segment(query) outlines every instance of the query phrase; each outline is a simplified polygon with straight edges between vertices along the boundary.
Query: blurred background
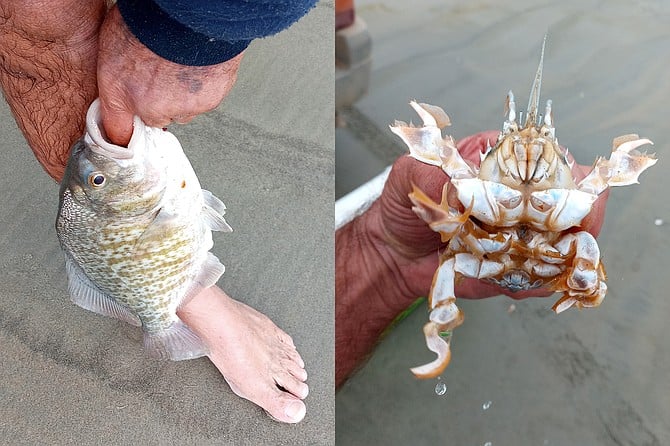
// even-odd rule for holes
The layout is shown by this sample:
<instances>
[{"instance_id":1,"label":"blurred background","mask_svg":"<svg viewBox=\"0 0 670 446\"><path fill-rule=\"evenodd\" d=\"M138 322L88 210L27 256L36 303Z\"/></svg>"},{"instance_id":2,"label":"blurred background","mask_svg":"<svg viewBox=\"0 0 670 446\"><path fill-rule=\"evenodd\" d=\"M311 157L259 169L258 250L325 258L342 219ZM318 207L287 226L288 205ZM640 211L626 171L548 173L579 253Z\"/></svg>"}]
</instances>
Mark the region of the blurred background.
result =
<instances>
[{"instance_id":1,"label":"blurred background","mask_svg":"<svg viewBox=\"0 0 670 446\"><path fill-rule=\"evenodd\" d=\"M599 242L608 276L609 292L600 308L555 314L549 309L557 297L519 301L503 297L459 303L466 321L454 334L452 362L440 379L418 381L408 370L434 358L425 346L421 329L428 317L425 303L390 331L369 360L336 394L338 445L376 444L537 445L670 445L670 345L665 338L670 311L666 280L670 263L670 231L667 118L670 89L668 54L670 47L670 3L659 1L451 1L357 0L346 16L355 19L336 34L337 71L336 194L339 198L383 171L406 148L387 128L395 119L420 121L408 104L411 98L443 107L452 119L451 135L458 139L480 131L502 127L505 95L512 88L521 107L525 109L544 34L548 32L541 103L552 98L557 137L581 164L592 164L596 157L609 154L613 137L633 132L652 139L660 162L641 176L639 185L613 189ZM444 395L435 394L437 385L447 385Z\"/></svg>"}]
</instances>

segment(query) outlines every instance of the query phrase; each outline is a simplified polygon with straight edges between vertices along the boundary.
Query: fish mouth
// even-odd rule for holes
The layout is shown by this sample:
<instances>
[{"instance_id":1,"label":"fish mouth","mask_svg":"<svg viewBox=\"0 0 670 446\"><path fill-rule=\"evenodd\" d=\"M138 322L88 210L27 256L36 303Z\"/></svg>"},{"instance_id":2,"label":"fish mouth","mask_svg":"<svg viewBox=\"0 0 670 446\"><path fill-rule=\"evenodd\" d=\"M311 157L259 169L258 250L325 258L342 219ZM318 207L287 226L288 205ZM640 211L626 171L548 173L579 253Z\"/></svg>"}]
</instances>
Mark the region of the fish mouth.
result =
<instances>
[{"instance_id":1,"label":"fish mouth","mask_svg":"<svg viewBox=\"0 0 670 446\"><path fill-rule=\"evenodd\" d=\"M98 98L90 105L86 118L86 128L85 141L92 151L101 155L118 160L127 160L133 158L135 151L145 132L144 124L139 117L135 116L133 124L133 133L127 148L109 142L101 122L100 105L100 99Z\"/></svg>"}]
</instances>

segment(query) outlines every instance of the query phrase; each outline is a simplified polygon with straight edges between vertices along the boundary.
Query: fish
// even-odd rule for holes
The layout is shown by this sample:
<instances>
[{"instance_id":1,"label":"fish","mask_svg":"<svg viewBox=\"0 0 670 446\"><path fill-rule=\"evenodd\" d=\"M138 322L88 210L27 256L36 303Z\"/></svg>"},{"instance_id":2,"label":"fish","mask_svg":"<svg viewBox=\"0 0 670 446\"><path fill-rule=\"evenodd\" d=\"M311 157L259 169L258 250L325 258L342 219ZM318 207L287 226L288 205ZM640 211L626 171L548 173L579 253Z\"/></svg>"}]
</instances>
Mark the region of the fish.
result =
<instances>
[{"instance_id":1,"label":"fish","mask_svg":"<svg viewBox=\"0 0 670 446\"><path fill-rule=\"evenodd\" d=\"M210 250L213 246L212 231L232 232L224 217L226 208L223 202L201 186L196 175L177 138L166 130L147 126L136 116L132 136L127 148L108 143L100 118L100 100L96 99L87 110L85 135L73 145L60 188L56 232L64 253L70 298L76 305L93 312L121 320L142 328L144 349L152 357L160 359L185 360L208 355L209 349L205 342L179 318L176 312L201 290L215 284L224 272L224 266Z\"/></svg>"}]
</instances>

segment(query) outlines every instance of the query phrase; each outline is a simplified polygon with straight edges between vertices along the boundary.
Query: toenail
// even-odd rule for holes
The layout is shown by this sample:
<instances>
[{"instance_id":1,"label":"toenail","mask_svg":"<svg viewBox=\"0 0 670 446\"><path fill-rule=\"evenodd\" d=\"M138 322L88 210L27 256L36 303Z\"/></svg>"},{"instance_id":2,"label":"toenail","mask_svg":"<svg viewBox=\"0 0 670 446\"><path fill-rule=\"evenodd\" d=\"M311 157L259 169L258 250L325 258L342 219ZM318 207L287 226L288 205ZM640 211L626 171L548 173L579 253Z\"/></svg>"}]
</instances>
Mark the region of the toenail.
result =
<instances>
[{"instance_id":1,"label":"toenail","mask_svg":"<svg viewBox=\"0 0 670 446\"><path fill-rule=\"evenodd\" d=\"M304 404L298 401L295 401L288 404L285 409L285 415L295 422L301 421L304 417L306 412L306 408Z\"/></svg>"}]
</instances>

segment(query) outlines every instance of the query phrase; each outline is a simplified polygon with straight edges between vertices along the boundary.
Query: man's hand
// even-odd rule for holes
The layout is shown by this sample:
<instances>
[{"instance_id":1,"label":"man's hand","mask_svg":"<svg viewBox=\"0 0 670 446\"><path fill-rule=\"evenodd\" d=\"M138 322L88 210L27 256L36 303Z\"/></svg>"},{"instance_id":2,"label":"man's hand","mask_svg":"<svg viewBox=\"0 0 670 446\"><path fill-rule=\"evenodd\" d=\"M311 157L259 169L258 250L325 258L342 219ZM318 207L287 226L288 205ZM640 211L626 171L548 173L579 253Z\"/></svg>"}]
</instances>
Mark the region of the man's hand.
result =
<instances>
[{"instance_id":1,"label":"man's hand","mask_svg":"<svg viewBox=\"0 0 670 446\"><path fill-rule=\"evenodd\" d=\"M102 123L108 138L113 143L124 146L128 144L133 130L133 116L137 115L148 125L154 127L164 127L172 123L187 123L196 116L216 108L234 85L243 53L230 60L220 64L201 67L184 66L166 60L156 55L137 40L127 28L115 5L107 15L100 31L98 62L98 87L101 100Z\"/></svg>"}]
</instances>

